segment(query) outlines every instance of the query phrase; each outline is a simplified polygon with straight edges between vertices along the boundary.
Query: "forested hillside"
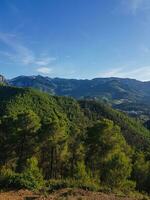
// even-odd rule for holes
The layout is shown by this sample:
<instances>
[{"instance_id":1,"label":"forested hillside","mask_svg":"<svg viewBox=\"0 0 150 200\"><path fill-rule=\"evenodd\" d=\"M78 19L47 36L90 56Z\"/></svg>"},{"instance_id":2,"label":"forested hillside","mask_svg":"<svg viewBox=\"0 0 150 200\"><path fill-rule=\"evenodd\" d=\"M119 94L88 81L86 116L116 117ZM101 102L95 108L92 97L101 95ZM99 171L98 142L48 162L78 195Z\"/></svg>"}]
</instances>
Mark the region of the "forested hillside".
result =
<instances>
[{"instance_id":1,"label":"forested hillside","mask_svg":"<svg viewBox=\"0 0 150 200\"><path fill-rule=\"evenodd\" d=\"M73 97L77 99L92 99L96 101L100 101L107 102L112 105L116 109L121 110L125 112L129 115L139 119L145 124L146 122L150 120L150 104L149 106L150 98L150 82L143 82L136 80L132 79L110 78L97 78L90 80L66 79L56 78L52 78L40 76L20 76L8 81L10 85L21 87L31 87L48 93L54 95L65 96L69 96Z\"/></svg>"},{"instance_id":2,"label":"forested hillside","mask_svg":"<svg viewBox=\"0 0 150 200\"><path fill-rule=\"evenodd\" d=\"M0 86L0 187L15 188L41 189L46 187L48 191L59 188L66 187L75 187L93 190L98 190L103 189L110 190L117 189L126 192L135 190L149 192L150 184L150 133L140 122L130 118L125 114L114 110L106 104L100 103L93 101L78 101L69 97L61 97L53 96L31 89L27 89L5 86Z\"/></svg>"},{"instance_id":3,"label":"forested hillside","mask_svg":"<svg viewBox=\"0 0 150 200\"><path fill-rule=\"evenodd\" d=\"M136 80L132 79L112 78L96 78L91 80L85 79L82 80L74 79L52 78L40 76L20 76L13 79L9 80L9 83L14 86L23 87L31 87L47 92L51 94L62 96L70 96L74 97L78 99L85 98L104 98L104 99L118 104L126 102L137 102L148 103L150 98L150 82L143 82Z\"/></svg>"}]
</instances>

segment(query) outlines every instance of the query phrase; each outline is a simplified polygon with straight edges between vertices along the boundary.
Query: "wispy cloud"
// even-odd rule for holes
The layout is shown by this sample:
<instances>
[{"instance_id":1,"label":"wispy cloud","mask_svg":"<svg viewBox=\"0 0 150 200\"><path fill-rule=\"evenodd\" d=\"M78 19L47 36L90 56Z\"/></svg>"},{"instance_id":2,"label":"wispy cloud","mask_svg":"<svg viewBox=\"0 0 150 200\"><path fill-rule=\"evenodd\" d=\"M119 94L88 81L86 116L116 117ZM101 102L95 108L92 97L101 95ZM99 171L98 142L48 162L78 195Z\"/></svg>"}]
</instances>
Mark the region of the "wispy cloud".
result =
<instances>
[{"instance_id":1,"label":"wispy cloud","mask_svg":"<svg viewBox=\"0 0 150 200\"><path fill-rule=\"evenodd\" d=\"M146 66L142 67L139 67L135 69L131 70L129 70L133 68L127 68L129 69L123 68L115 68L107 71L101 72L97 75L100 77L113 77L128 78L132 78L144 81L150 81L150 66Z\"/></svg>"},{"instance_id":2,"label":"wispy cloud","mask_svg":"<svg viewBox=\"0 0 150 200\"><path fill-rule=\"evenodd\" d=\"M45 75L47 75L51 74L51 73L53 69L51 68L45 67L41 67L37 69L37 72L41 73Z\"/></svg>"},{"instance_id":3,"label":"wispy cloud","mask_svg":"<svg viewBox=\"0 0 150 200\"><path fill-rule=\"evenodd\" d=\"M116 68L106 71L104 71L99 73L98 76L103 77L109 77L122 76L123 68Z\"/></svg>"},{"instance_id":4,"label":"wispy cloud","mask_svg":"<svg viewBox=\"0 0 150 200\"><path fill-rule=\"evenodd\" d=\"M35 64L40 65L44 66L42 65L47 65L57 60L55 57L41 57L43 58L39 58L39 59L35 61Z\"/></svg>"},{"instance_id":5,"label":"wispy cloud","mask_svg":"<svg viewBox=\"0 0 150 200\"><path fill-rule=\"evenodd\" d=\"M0 43L2 43L10 50L6 51L4 50L3 52L1 49L0 54L0 56L4 56L9 60L13 62L25 65L30 65L43 66L48 65L57 60L55 59L57 58L43 55L36 56L34 52L23 44L20 40L18 40L17 36L13 34L5 33L0 32Z\"/></svg>"},{"instance_id":6,"label":"wispy cloud","mask_svg":"<svg viewBox=\"0 0 150 200\"><path fill-rule=\"evenodd\" d=\"M149 55L147 56L149 56L150 52L150 50L149 46L143 44L143 46L142 44L139 48L140 53L145 56Z\"/></svg>"},{"instance_id":7,"label":"wispy cloud","mask_svg":"<svg viewBox=\"0 0 150 200\"><path fill-rule=\"evenodd\" d=\"M145 81L150 81L150 66L146 66L144 67L140 67L134 70L128 72L127 75L129 77Z\"/></svg>"},{"instance_id":8,"label":"wispy cloud","mask_svg":"<svg viewBox=\"0 0 150 200\"><path fill-rule=\"evenodd\" d=\"M18 41L15 35L11 34L5 33L0 32L0 42L7 46L8 48L9 46L10 51L6 53L4 50L4 55L8 57L8 59L12 59L10 60L17 62L21 62L23 64L29 64L33 62L34 61L34 57L33 52L26 47L20 43Z\"/></svg>"},{"instance_id":9,"label":"wispy cloud","mask_svg":"<svg viewBox=\"0 0 150 200\"><path fill-rule=\"evenodd\" d=\"M119 0L119 7L116 9L119 10L124 13L129 13L133 15L135 15L140 11L145 11L150 9L150 1L148 0Z\"/></svg>"},{"instance_id":10,"label":"wispy cloud","mask_svg":"<svg viewBox=\"0 0 150 200\"><path fill-rule=\"evenodd\" d=\"M124 0L123 3L124 5L122 6L126 6L129 12L130 11L132 14L136 14L139 9L141 9L141 8L143 5L145 1L146 0Z\"/></svg>"}]
</instances>

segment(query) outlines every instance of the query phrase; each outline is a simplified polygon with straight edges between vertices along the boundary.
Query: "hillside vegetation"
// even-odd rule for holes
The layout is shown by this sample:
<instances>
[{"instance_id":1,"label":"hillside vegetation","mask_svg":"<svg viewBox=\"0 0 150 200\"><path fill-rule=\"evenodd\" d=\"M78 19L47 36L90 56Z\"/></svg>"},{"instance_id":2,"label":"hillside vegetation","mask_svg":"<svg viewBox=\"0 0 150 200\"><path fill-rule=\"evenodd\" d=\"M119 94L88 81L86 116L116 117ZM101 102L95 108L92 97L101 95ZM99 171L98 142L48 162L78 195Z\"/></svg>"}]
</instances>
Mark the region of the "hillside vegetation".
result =
<instances>
[{"instance_id":1,"label":"hillside vegetation","mask_svg":"<svg viewBox=\"0 0 150 200\"><path fill-rule=\"evenodd\" d=\"M125 114L114 110L106 104L100 103L93 101L78 101L69 97L62 97L52 96L32 89L26 88L27 89L5 86L0 86L0 188L25 188L33 190L39 190L44 188L48 192L62 188L73 187L98 191L113 191L118 190L124 193L132 192L136 190L141 192L143 191L149 193L150 183L150 132L138 121L130 118Z\"/></svg>"},{"instance_id":2,"label":"hillside vegetation","mask_svg":"<svg viewBox=\"0 0 150 200\"><path fill-rule=\"evenodd\" d=\"M142 82L137 80L124 78L97 78L90 80L65 79L59 78L53 78L38 76L20 76L13 79L9 80L9 84L14 86L23 87L31 87L48 93L54 95L65 96L69 96L73 97L77 99L94 99L92 100L107 102L113 106L113 107L123 111L132 116L141 120L144 124L150 120L150 108L149 104L150 100L150 82Z\"/></svg>"},{"instance_id":3,"label":"hillside vegetation","mask_svg":"<svg viewBox=\"0 0 150 200\"><path fill-rule=\"evenodd\" d=\"M97 78L90 80L84 79L86 80L71 79L53 78L38 76L20 76L8 81L10 82L9 83L14 86L23 87L30 87L35 88L48 93L61 96L71 96L79 99L84 98L103 98L107 101L113 102L118 104L128 102L128 103L135 102L148 103L150 99L150 82L143 82L132 79L110 78Z\"/></svg>"}]
</instances>

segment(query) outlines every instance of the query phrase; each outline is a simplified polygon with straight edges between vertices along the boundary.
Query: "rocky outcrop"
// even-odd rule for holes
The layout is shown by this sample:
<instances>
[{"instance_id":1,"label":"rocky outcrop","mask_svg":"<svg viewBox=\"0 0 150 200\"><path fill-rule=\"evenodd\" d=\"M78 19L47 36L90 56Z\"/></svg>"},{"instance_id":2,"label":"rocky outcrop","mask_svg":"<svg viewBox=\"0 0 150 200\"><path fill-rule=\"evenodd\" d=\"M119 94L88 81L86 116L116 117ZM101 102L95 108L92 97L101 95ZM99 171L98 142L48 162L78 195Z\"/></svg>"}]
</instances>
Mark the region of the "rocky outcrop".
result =
<instances>
[{"instance_id":1,"label":"rocky outcrop","mask_svg":"<svg viewBox=\"0 0 150 200\"><path fill-rule=\"evenodd\" d=\"M5 83L5 85L7 81L6 80L4 76L0 75L0 83Z\"/></svg>"}]
</instances>

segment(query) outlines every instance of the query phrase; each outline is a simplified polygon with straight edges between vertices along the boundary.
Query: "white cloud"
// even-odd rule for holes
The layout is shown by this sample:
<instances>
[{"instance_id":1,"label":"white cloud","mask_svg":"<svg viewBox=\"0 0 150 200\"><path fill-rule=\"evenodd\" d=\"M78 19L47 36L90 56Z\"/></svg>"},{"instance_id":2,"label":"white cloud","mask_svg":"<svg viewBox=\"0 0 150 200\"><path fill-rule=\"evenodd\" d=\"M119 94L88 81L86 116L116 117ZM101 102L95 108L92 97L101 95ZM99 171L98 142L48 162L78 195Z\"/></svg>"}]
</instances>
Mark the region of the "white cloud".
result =
<instances>
[{"instance_id":1,"label":"white cloud","mask_svg":"<svg viewBox=\"0 0 150 200\"><path fill-rule=\"evenodd\" d=\"M131 70L133 68L127 68L129 69L123 68L115 68L107 71L101 72L97 75L100 77L114 77L127 78L131 78L144 81L150 81L150 66L146 66L144 67L139 67L135 69Z\"/></svg>"},{"instance_id":2,"label":"white cloud","mask_svg":"<svg viewBox=\"0 0 150 200\"><path fill-rule=\"evenodd\" d=\"M37 69L37 73L38 72L46 75L47 73L47 75L51 73L52 72L52 68L45 67L41 67Z\"/></svg>"},{"instance_id":3,"label":"white cloud","mask_svg":"<svg viewBox=\"0 0 150 200\"><path fill-rule=\"evenodd\" d=\"M40 65L47 65L57 60L55 57L45 57L41 58L35 61L35 64Z\"/></svg>"},{"instance_id":4,"label":"white cloud","mask_svg":"<svg viewBox=\"0 0 150 200\"><path fill-rule=\"evenodd\" d=\"M45 66L51 63L56 61L56 59L55 57L45 56L46 55L35 56L35 54L32 50L28 48L18 40L16 35L12 34L4 33L0 32L0 43L2 43L9 48L9 50L8 52L4 51L0 51L0 55L3 56L4 56L11 61L17 63L25 65L29 65L31 64L41 66Z\"/></svg>"},{"instance_id":5,"label":"white cloud","mask_svg":"<svg viewBox=\"0 0 150 200\"><path fill-rule=\"evenodd\" d=\"M150 81L150 66L144 66L146 67L141 67L134 70L132 70L127 73L128 77L135 78L139 80L148 81Z\"/></svg>"},{"instance_id":6,"label":"white cloud","mask_svg":"<svg viewBox=\"0 0 150 200\"><path fill-rule=\"evenodd\" d=\"M0 32L0 42L4 44L8 47L10 48L10 52L7 52L8 58L12 60L13 61L17 62L21 62L23 64L29 64L33 62L34 58L33 52L26 47L20 43L18 41L15 35L11 34L5 33ZM5 52L4 53L5 55Z\"/></svg>"}]
</instances>

